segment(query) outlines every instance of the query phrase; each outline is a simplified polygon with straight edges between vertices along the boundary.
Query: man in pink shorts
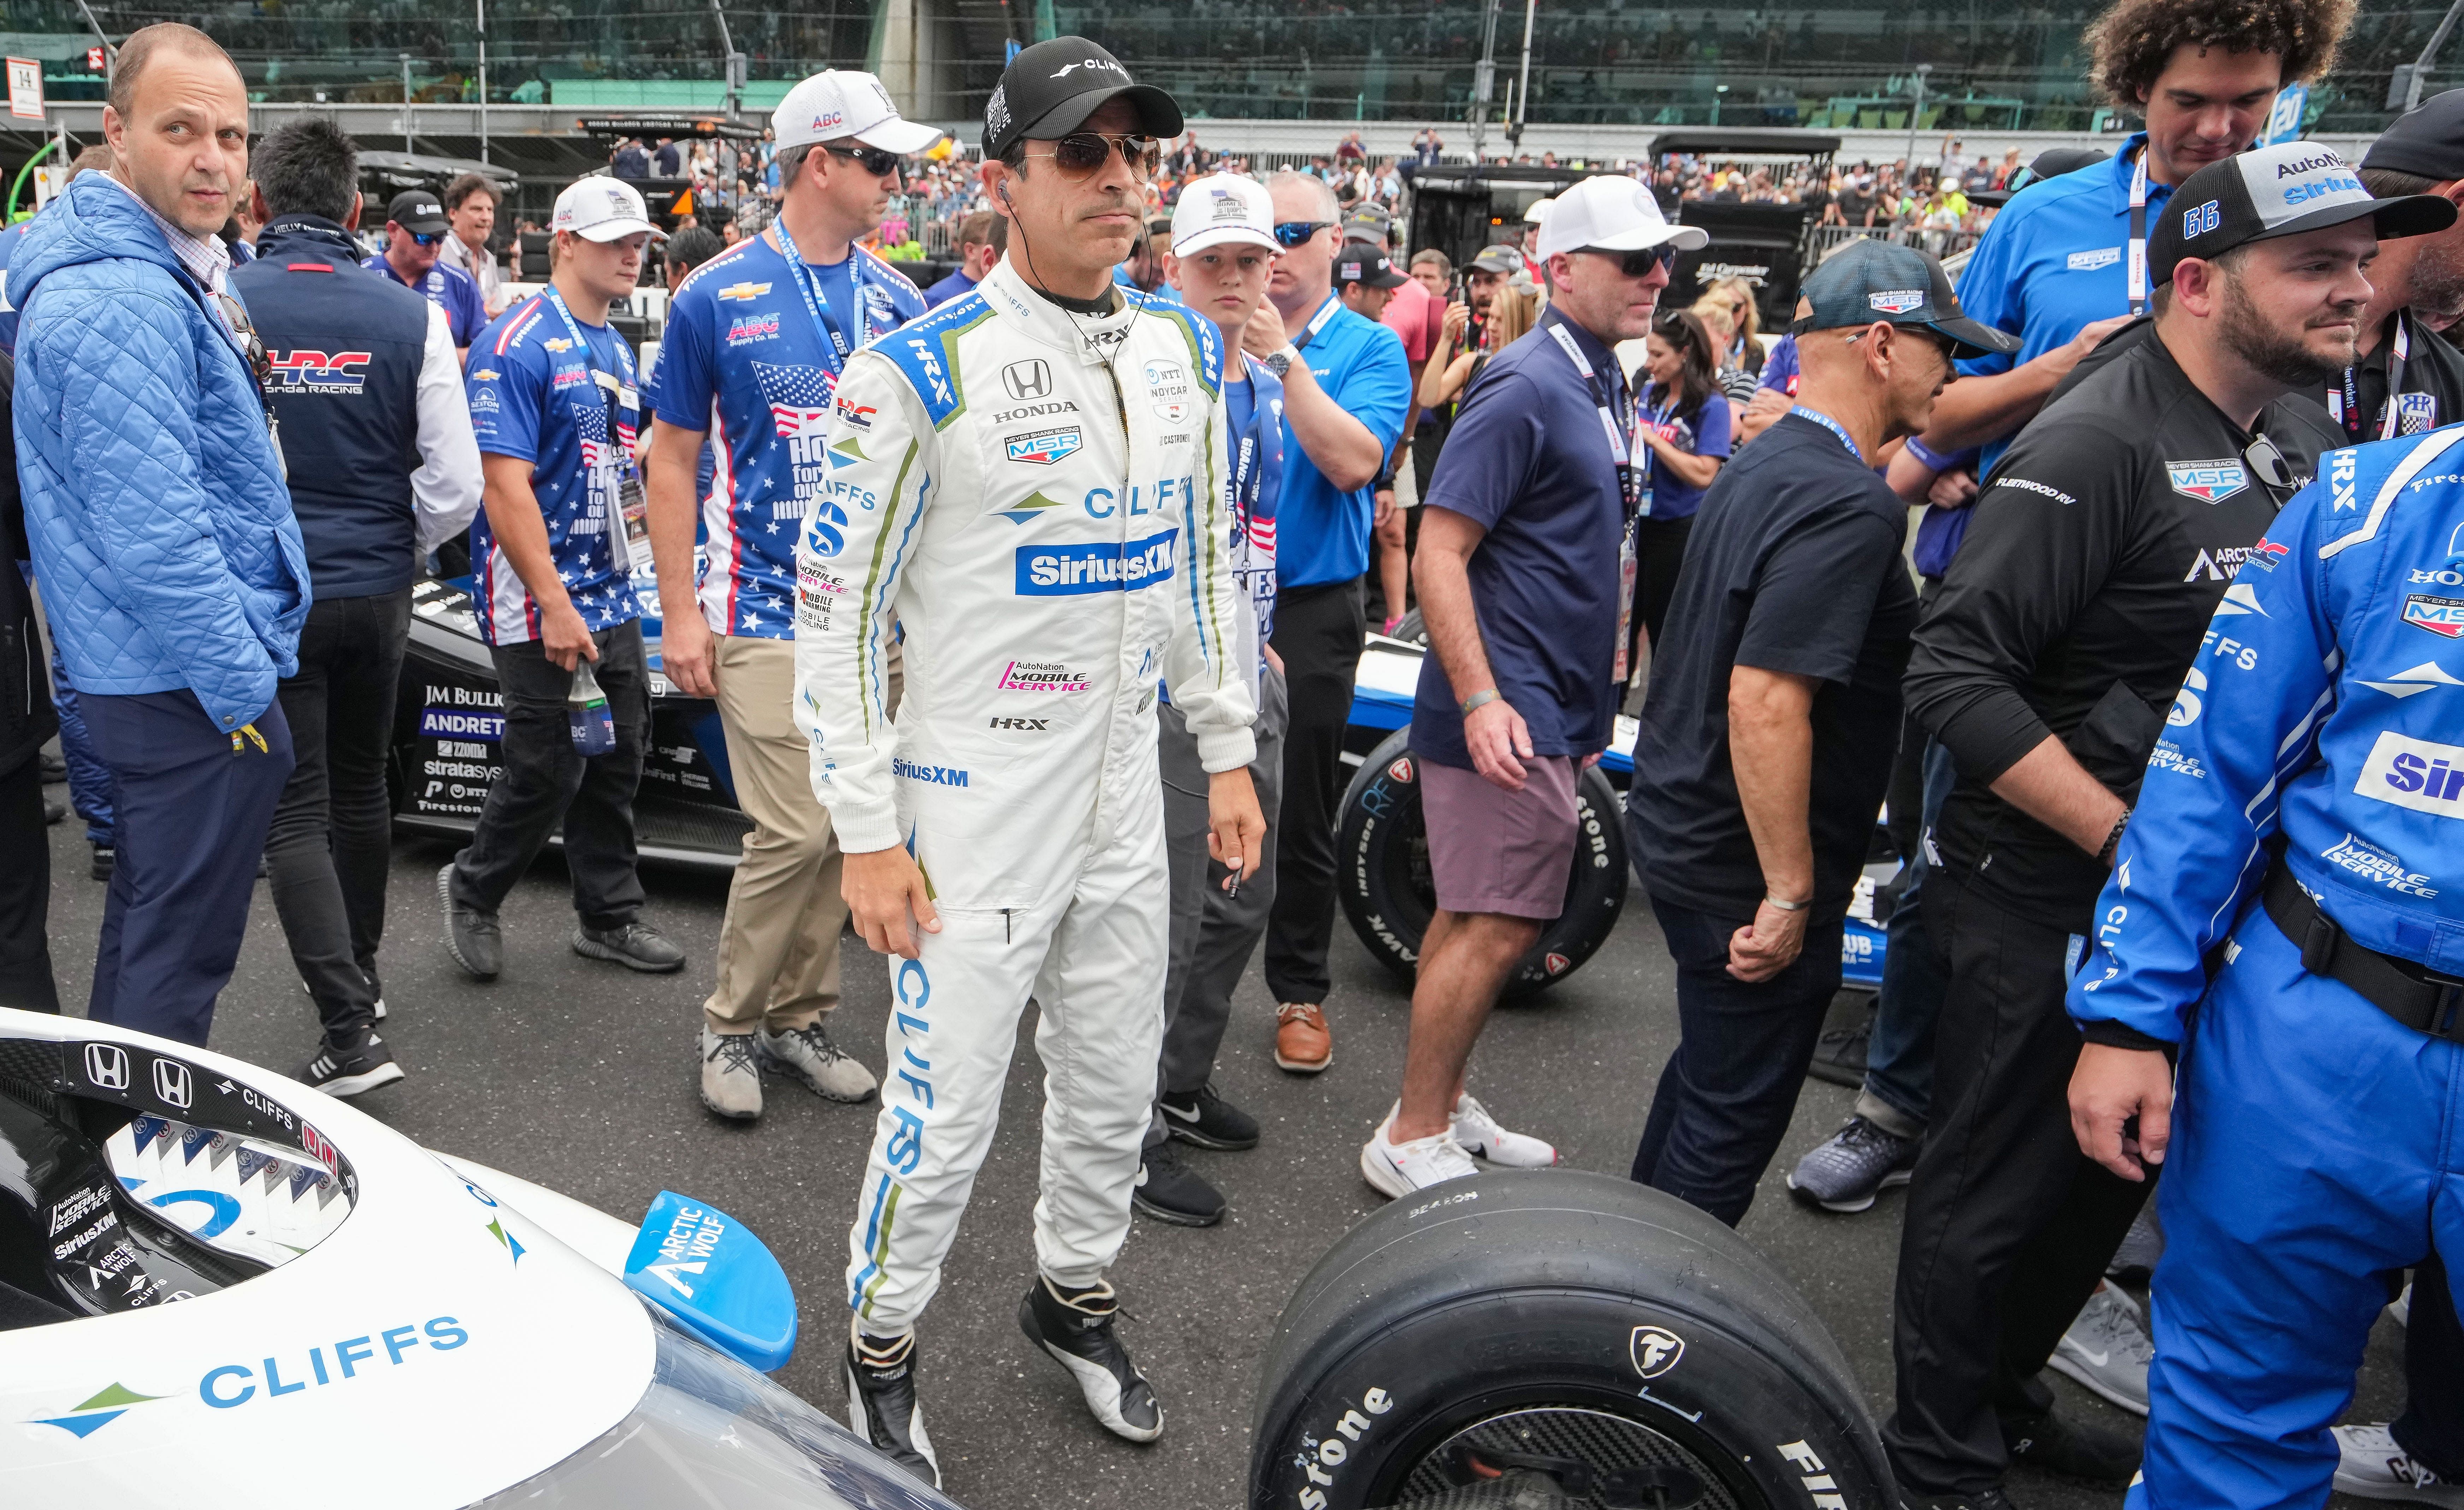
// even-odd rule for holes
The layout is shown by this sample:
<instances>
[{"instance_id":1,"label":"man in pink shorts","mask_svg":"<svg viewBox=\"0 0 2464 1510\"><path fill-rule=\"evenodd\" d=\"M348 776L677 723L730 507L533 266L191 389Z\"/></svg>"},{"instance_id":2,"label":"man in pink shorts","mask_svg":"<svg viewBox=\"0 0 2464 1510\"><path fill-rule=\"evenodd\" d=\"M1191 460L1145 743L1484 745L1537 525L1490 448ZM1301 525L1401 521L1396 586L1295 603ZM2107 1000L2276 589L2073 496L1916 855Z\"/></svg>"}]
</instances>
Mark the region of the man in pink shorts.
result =
<instances>
[{"instance_id":1,"label":"man in pink shorts","mask_svg":"<svg viewBox=\"0 0 2464 1510\"><path fill-rule=\"evenodd\" d=\"M1473 1155L1516 1168L1553 1165L1557 1152L1544 1140L1505 1130L1463 1087L1469 1052L1506 977L1561 909L1577 833L1575 779L1609 743L1622 672L1616 663L1626 602L1617 564L1628 522L1641 505L1644 482L1631 457L1632 397L1613 349L1646 333L1674 252L1705 244L1702 230L1667 225L1646 186L1626 177L1595 177L1559 195L1539 239L1552 300L1533 331L1496 355L1463 404L1424 501L1415 579L1433 650L1418 687L1412 730L1439 907L1423 945L1400 1100L1361 1150L1363 1176L1390 1197L1478 1171Z\"/></svg>"}]
</instances>

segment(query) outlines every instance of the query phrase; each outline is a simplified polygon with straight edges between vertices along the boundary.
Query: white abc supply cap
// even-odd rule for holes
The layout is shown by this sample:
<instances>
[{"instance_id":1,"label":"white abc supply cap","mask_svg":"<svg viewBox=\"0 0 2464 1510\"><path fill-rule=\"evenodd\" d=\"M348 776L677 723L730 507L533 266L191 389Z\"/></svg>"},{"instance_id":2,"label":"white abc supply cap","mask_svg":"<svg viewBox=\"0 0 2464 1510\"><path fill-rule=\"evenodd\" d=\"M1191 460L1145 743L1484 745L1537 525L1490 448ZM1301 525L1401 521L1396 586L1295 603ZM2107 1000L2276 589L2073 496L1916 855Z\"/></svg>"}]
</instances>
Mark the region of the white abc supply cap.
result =
<instances>
[{"instance_id":1,"label":"white abc supply cap","mask_svg":"<svg viewBox=\"0 0 2464 1510\"><path fill-rule=\"evenodd\" d=\"M860 139L864 144L901 155L922 153L938 142L945 133L929 125L903 120L880 79L868 72L828 70L803 80L787 92L774 111L772 124L778 150L819 142Z\"/></svg>"},{"instance_id":2,"label":"white abc supply cap","mask_svg":"<svg viewBox=\"0 0 2464 1510\"><path fill-rule=\"evenodd\" d=\"M1556 253L1591 250L1620 252L1668 245L1683 251L1700 250L1708 242L1703 228L1668 224L1649 187L1635 178L1603 175L1584 179L1552 198L1539 231L1536 255L1544 259Z\"/></svg>"},{"instance_id":3,"label":"white abc supply cap","mask_svg":"<svg viewBox=\"0 0 2464 1510\"><path fill-rule=\"evenodd\" d=\"M550 229L552 232L570 231L585 239L603 243L644 232L663 241L666 235L650 222L643 196L630 183L608 175L595 174L579 179L562 190L555 203Z\"/></svg>"},{"instance_id":4,"label":"white abc supply cap","mask_svg":"<svg viewBox=\"0 0 2464 1510\"><path fill-rule=\"evenodd\" d=\"M1196 178L1182 187L1172 217L1173 254L1183 258L1213 247L1228 244L1255 245L1273 252L1281 251L1272 232L1274 214L1269 192L1258 182L1235 174L1218 173Z\"/></svg>"}]
</instances>

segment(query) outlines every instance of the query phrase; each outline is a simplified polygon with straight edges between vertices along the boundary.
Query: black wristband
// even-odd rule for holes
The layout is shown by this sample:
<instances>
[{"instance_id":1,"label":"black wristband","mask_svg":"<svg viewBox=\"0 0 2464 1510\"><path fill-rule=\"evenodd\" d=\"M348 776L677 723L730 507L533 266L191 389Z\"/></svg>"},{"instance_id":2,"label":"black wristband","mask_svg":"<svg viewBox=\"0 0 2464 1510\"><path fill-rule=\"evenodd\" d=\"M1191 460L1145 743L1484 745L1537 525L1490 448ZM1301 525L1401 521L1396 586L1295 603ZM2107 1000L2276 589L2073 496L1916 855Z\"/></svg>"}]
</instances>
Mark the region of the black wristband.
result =
<instances>
[{"instance_id":1,"label":"black wristband","mask_svg":"<svg viewBox=\"0 0 2464 1510\"><path fill-rule=\"evenodd\" d=\"M2125 807L2106 838L2098 854L2098 860L2110 869L2114 864L2119 845L2132 817L2132 809Z\"/></svg>"},{"instance_id":2,"label":"black wristband","mask_svg":"<svg viewBox=\"0 0 2464 1510\"><path fill-rule=\"evenodd\" d=\"M1392 491L1395 485L1395 473L1390 467L1380 471L1373 484L1373 491Z\"/></svg>"}]
</instances>

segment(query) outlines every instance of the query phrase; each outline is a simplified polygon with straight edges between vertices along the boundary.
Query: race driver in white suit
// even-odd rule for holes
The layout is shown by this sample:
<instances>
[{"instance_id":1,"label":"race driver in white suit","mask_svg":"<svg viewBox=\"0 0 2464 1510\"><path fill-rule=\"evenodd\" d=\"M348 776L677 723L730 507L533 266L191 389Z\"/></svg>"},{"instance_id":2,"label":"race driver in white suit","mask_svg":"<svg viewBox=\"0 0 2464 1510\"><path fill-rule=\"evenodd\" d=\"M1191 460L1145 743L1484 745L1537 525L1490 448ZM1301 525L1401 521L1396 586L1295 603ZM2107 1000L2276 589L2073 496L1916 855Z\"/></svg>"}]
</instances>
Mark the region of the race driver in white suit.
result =
<instances>
[{"instance_id":1,"label":"race driver in white suit","mask_svg":"<svg viewBox=\"0 0 2464 1510\"><path fill-rule=\"evenodd\" d=\"M844 892L868 945L893 957L883 1104L850 1240L850 1412L856 1430L929 1481L939 1479L916 1401L913 1338L992 1136L1023 1007L1038 1002L1037 1050L1046 1068L1035 1282L1019 1312L1028 1338L1069 1368L1101 1424L1135 1442L1160 1435L1162 1410L1112 1330L1117 1299L1104 1277L1126 1236L1162 1031L1170 892L1155 748L1158 682L1186 717L1210 777L1210 849L1237 873L1265 833L1249 777L1254 703L1240 664L1226 518L1220 335L1207 320L1114 286L1111 274L1141 232L1142 192L1182 119L1168 94L1138 84L1100 46L1069 36L1023 50L987 104L985 182L1012 224L1009 255L971 293L856 353L842 376L799 559L796 704L812 744L812 779L847 851ZM885 715L885 657L903 635L905 691L894 721Z\"/></svg>"}]
</instances>

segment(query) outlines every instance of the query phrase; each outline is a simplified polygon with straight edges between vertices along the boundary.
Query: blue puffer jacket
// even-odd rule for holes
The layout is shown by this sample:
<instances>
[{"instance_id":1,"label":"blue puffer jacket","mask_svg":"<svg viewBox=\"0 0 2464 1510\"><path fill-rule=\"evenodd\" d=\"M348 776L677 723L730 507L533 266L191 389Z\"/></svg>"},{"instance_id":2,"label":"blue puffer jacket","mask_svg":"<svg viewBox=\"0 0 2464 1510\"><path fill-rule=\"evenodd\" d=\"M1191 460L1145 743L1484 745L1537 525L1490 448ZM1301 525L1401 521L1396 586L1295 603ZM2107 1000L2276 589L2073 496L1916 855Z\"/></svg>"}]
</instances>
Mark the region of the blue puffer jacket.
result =
<instances>
[{"instance_id":1,"label":"blue puffer jacket","mask_svg":"<svg viewBox=\"0 0 2464 1510\"><path fill-rule=\"evenodd\" d=\"M15 447L35 575L70 683L82 693L127 695L189 688L220 727L235 730L267 710L280 678L296 672L298 632L310 602L310 578L291 502L255 388L237 348L143 207L121 186L87 173L30 225L9 258L8 295L18 308Z\"/></svg>"}]
</instances>

